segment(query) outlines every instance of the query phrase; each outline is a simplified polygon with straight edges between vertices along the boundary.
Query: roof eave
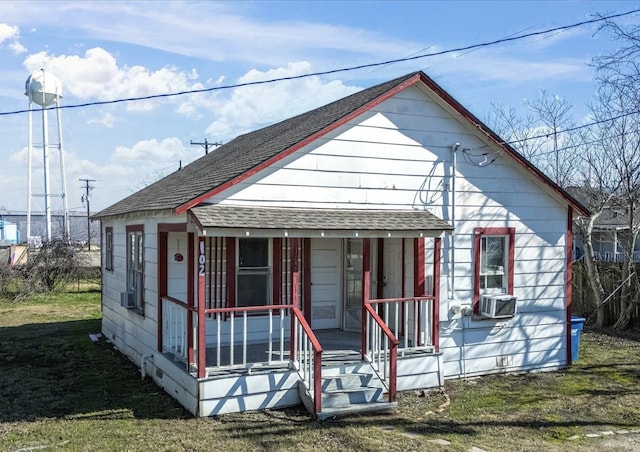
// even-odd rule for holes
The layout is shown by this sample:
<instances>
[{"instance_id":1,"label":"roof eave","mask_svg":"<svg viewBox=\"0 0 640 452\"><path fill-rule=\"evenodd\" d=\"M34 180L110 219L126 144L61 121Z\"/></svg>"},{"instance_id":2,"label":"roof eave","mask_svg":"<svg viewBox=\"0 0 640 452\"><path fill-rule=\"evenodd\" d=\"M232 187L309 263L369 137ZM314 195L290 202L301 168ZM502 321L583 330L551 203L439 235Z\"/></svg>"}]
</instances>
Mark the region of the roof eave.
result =
<instances>
[{"instance_id":1,"label":"roof eave","mask_svg":"<svg viewBox=\"0 0 640 452\"><path fill-rule=\"evenodd\" d=\"M579 215L589 217L591 214L587 207L584 206L537 168L501 138L441 87L424 73L420 73L421 81L434 92L459 114L478 128L483 133L495 144L503 149L513 158L518 161L521 165L553 190L558 195L568 203Z\"/></svg>"},{"instance_id":2,"label":"roof eave","mask_svg":"<svg viewBox=\"0 0 640 452\"><path fill-rule=\"evenodd\" d=\"M205 200L227 189L232 187L301 149L319 138L327 134L383 102L397 93L414 84L421 80L421 73L416 73L415 75L405 80L384 93L324 128L311 134L294 145L287 148L270 158L240 175L200 195L181 205L176 208L176 213L179 214L184 212L191 208L196 206Z\"/></svg>"}]
</instances>

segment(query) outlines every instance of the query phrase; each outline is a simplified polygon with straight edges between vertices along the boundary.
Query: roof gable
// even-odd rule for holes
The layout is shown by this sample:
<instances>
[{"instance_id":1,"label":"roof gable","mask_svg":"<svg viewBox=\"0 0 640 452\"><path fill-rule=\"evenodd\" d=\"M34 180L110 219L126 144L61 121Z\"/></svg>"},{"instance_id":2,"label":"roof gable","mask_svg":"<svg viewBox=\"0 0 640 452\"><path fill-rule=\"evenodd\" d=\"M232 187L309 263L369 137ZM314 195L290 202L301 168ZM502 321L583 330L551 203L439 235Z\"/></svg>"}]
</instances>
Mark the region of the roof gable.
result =
<instances>
[{"instance_id":1,"label":"roof gable","mask_svg":"<svg viewBox=\"0 0 640 452\"><path fill-rule=\"evenodd\" d=\"M377 85L318 108L272 125L240 136L188 165L101 211L95 217L103 217L139 211L164 210L169 209L177 213L182 213L214 195L244 180L365 112L411 85L421 83L467 121L482 132L528 170L539 180L548 185L580 213L586 215L588 211L511 147L503 143L500 138L421 71L414 73Z\"/></svg>"}]
</instances>

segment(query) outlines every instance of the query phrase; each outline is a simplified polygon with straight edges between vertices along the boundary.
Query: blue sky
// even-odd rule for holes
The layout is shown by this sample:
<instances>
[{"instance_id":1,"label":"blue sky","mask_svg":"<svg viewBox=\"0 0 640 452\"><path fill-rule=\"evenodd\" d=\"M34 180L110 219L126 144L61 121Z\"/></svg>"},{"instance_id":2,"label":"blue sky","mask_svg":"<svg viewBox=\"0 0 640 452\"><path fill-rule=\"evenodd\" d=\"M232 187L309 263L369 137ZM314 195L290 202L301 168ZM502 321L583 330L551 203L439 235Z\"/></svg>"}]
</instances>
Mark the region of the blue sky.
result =
<instances>
[{"instance_id":1,"label":"blue sky","mask_svg":"<svg viewBox=\"0 0 640 452\"><path fill-rule=\"evenodd\" d=\"M620 13L640 8L640 2L628 1L409 1L342 1L125 2L113 1L37 2L0 2L0 113L29 108L23 85L30 73L44 69L61 80L63 91L62 106L228 85L238 83L319 72L452 49L581 22L597 14ZM423 70L479 118L486 120L492 102L514 106L524 112L523 100L537 98L541 89L563 97L574 104L574 116L579 121L587 115L586 105L595 90L593 70L587 65L594 56L617 47L606 32L597 33L595 24L561 32L468 51L325 76L155 100L66 109L61 112L69 208L83 211L81 178L95 179L91 200L92 211L99 210L203 155L203 147L191 145L191 141L227 142L238 135L329 102L369 86L415 70ZM0 207L13 212L27 210L27 114L0 115ZM43 193L41 150L36 149L33 161L34 193ZM52 154L51 193L60 193L57 153ZM630 25L640 23L640 14L620 18L619 22ZM35 198L33 210L43 210L43 201ZM59 198L53 198L53 210L62 208Z\"/></svg>"}]
</instances>

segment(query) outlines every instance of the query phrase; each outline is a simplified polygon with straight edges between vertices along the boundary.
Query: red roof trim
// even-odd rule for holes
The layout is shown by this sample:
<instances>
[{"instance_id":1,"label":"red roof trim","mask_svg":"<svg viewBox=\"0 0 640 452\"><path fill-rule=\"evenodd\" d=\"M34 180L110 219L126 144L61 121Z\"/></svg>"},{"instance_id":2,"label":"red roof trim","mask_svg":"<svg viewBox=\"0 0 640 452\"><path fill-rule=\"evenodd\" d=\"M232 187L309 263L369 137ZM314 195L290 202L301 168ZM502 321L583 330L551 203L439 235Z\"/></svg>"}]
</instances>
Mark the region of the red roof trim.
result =
<instances>
[{"instance_id":1,"label":"red roof trim","mask_svg":"<svg viewBox=\"0 0 640 452\"><path fill-rule=\"evenodd\" d=\"M511 147L481 121L437 84L431 79L423 73L420 73L420 78L423 83L433 91L459 114L476 126L484 133L497 145L506 151L526 169L532 174L540 179L546 184L572 207L582 215L586 216L590 216L590 212L575 200L563 189Z\"/></svg>"},{"instance_id":2,"label":"red roof trim","mask_svg":"<svg viewBox=\"0 0 640 452\"><path fill-rule=\"evenodd\" d=\"M547 185L581 215L590 216L590 212L547 176L506 143L482 122L434 81L421 71L365 105L305 139L236 177L224 183L177 207L175 213L180 214L197 205L205 200L234 186L292 154L324 135L347 123L354 118L376 106L406 88L417 83L422 82L454 110L484 133L488 138L505 151L528 171Z\"/></svg>"},{"instance_id":3,"label":"red roof trim","mask_svg":"<svg viewBox=\"0 0 640 452\"><path fill-rule=\"evenodd\" d=\"M182 205L177 207L175 213L180 214L197 205L203 201L247 179L306 146L322 136L347 123L354 118L362 114L376 106L408 87L420 81L420 74L416 74L365 105L355 110L351 113L321 130L313 134L289 148L270 158L258 165L238 176L222 184Z\"/></svg>"}]
</instances>

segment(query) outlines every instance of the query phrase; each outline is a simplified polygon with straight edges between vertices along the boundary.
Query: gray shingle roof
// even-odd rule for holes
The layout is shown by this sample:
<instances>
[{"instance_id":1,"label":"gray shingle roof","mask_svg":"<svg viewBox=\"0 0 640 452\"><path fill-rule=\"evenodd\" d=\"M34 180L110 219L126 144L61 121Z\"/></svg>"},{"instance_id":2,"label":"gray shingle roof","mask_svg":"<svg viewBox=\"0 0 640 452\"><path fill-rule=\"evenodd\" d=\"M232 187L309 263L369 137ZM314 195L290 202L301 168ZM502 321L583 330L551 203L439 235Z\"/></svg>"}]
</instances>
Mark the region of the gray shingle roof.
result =
<instances>
[{"instance_id":1,"label":"gray shingle roof","mask_svg":"<svg viewBox=\"0 0 640 452\"><path fill-rule=\"evenodd\" d=\"M264 128L240 136L188 165L97 213L94 217L99 218L139 211L170 210L195 206L200 199L212 191L258 167L262 164L328 129L356 112L369 106L387 93L409 81L417 75L435 93L472 124L482 130L516 160L568 202L579 214L588 215L588 210L518 153L422 72L414 72L387 82L377 85L318 108Z\"/></svg>"},{"instance_id":2,"label":"gray shingle roof","mask_svg":"<svg viewBox=\"0 0 640 452\"><path fill-rule=\"evenodd\" d=\"M594 224L595 228L610 229L625 229L629 227L630 219L626 204L620 196L616 196L611 198L600 215L596 220ZM602 199L606 198L606 193L599 192L596 190L591 190L580 187L572 186L566 188L566 191L578 201L584 205L589 207L596 206L602 202Z\"/></svg>"},{"instance_id":3,"label":"gray shingle roof","mask_svg":"<svg viewBox=\"0 0 640 452\"><path fill-rule=\"evenodd\" d=\"M416 72L372 87L313 110L261 129L240 136L190 164L95 214L96 218L139 211L175 209L214 189L257 166L336 122L384 94L420 72Z\"/></svg>"},{"instance_id":4,"label":"gray shingle roof","mask_svg":"<svg viewBox=\"0 0 640 452\"><path fill-rule=\"evenodd\" d=\"M275 230L313 230L336 231L346 230L365 231L448 231L453 229L451 225L426 211L408 210L375 210L353 209L318 209L296 208L275 208L265 207L261 208L224 205L209 205L196 207L191 210L202 226L206 228L270 229Z\"/></svg>"}]
</instances>

